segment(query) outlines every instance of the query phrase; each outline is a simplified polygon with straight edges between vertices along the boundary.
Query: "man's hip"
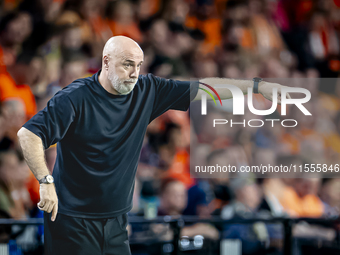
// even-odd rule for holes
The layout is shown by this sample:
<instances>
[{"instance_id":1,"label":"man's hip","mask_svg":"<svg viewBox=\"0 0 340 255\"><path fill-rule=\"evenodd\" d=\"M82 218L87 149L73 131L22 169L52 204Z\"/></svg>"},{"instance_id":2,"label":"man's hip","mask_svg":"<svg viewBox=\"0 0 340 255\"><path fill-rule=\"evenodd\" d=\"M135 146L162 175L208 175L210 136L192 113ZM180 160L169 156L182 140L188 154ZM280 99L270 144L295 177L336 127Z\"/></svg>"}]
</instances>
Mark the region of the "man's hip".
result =
<instances>
[{"instance_id":1,"label":"man's hip","mask_svg":"<svg viewBox=\"0 0 340 255\"><path fill-rule=\"evenodd\" d=\"M54 222L51 221L51 214L44 212L44 238L45 254L50 255L98 255L119 255L126 255L131 254L129 246L127 230L127 213L113 218L103 219L90 219L73 217L62 214L58 214Z\"/></svg>"}]
</instances>

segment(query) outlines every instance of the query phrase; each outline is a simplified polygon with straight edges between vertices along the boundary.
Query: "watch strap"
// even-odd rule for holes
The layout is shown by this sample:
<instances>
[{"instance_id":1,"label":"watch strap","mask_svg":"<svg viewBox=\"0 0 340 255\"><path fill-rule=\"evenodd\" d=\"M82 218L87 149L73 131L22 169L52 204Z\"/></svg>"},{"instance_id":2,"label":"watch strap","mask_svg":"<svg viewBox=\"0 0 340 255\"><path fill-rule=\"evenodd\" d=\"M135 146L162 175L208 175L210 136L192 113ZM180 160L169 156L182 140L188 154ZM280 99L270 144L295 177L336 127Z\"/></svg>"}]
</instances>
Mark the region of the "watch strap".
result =
<instances>
[{"instance_id":1,"label":"watch strap","mask_svg":"<svg viewBox=\"0 0 340 255\"><path fill-rule=\"evenodd\" d=\"M260 81L261 83L262 79L262 78L255 77L254 79L253 77L254 84L253 89L253 93L258 94L259 93L258 86Z\"/></svg>"},{"instance_id":2,"label":"watch strap","mask_svg":"<svg viewBox=\"0 0 340 255\"><path fill-rule=\"evenodd\" d=\"M45 183L46 181L46 177L41 178L43 179L38 180L39 182L39 184Z\"/></svg>"},{"instance_id":3,"label":"watch strap","mask_svg":"<svg viewBox=\"0 0 340 255\"><path fill-rule=\"evenodd\" d=\"M47 181L47 176L51 176L53 178L51 175L47 175L42 178L43 179L38 180L39 182L39 184L51 184L51 183Z\"/></svg>"}]
</instances>

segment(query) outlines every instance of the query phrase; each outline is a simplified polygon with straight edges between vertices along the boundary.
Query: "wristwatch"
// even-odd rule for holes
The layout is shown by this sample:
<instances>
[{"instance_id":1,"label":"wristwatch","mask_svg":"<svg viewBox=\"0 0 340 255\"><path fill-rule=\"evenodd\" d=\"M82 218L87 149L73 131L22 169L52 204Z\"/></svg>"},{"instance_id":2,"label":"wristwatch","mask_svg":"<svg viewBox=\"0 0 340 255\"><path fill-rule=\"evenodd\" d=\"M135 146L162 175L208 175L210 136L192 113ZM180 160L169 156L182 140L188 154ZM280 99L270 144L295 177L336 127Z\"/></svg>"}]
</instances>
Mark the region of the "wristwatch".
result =
<instances>
[{"instance_id":1,"label":"wristwatch","mask_svg":"<svg viewBox=\"0 0 340 255\"><path fill-rule=\"evenodd\" d=\"M39 184L50 184L54 183L54 179L52 175L46 175L46 176L39 180Z\"/></svg>"},{"instance_id":2,"label":"wristwatch","mask_svg":"<svg viewBox=\"0 0 340 255\"><path fill-rule=\"evenodd\" d=\"M254 82L253 93L257 94L258 93L259 93L258 87L259 83L260 82L264 79L257 77L256 77L254 78L253 79Z\"/></svg>"}]
</instances>

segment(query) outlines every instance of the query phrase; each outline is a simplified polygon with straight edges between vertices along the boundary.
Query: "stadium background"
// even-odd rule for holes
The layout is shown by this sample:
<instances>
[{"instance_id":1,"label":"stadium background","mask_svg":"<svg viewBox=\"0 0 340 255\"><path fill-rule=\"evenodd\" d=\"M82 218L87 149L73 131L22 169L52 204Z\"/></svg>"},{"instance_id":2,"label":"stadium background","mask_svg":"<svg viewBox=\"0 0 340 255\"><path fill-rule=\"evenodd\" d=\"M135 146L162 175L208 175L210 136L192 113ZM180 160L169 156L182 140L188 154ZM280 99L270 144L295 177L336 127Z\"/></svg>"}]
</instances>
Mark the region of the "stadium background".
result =
<instances>
[{"instance_id":1,"label":"stadium background","mask_svg":"<svg viewBox=\"0 0 340 255\"><path fill-rule=\"evenodd\" d=\"M39 197L39 185L25 163L19 150L16 134L19 128L38 111L44 108L48 100L59 90L77 78L89 76L98 71L101 65L101 53L106 40L114 35L125 35L137 41L144 51L145 60L142 66L141 75L149 72L162 77L180 79L204 77L223 77L239 79L251 79L256 76L272 78L338 78L340 69L340 0L334 0L163 0L110 1L106 0L2 0L0 4L0 210L1 218L24 219L41 218L42 214L36 207ZM326 219L322 226L301 224L294 228L293 235L310 240L324 241L318 247L324 247L325 243L339 242L339 225L332 225L328 219L338 218L340 209L340 178L254 179L240 179L218 178L206 180L190 178L190 137L203 143L208 140L214 142L201 148L210 155L199 160L214 162L240 160L248 165L264 162L274 165L284 162L330 163L340 163L340 83L335 80L327 85L310 84L306 87L318 97L309 104L319 114L310 120L303 120L294 132L273 132L263 127L251 133L241 129L230 132L222 132L223 136L215 137L201 129L192 131L188 112L169 111L151 123L146 134L137 174L133 208L129 216L143 216L147 219L165 215L194 215L202 219L209 219L210 215L220 216L224 219L243 219L279 217L297 218L306 217ZM282 229L272 226L257 224L217 227L207 223L190 224L182 229L180 234L192 238L202 235L207 240L219 240L223 238L241 239L243 254L282 254ZM42 227L10 227L0 226L0 242L12 244L39 243L43 234ZM157 224L147 227L132 223L129 227L132 240L155 240L162 241L171 240L173 233L166 226ZM46 151L47 166L52 170L56 154L55 146ZM24 254L42 254L37 250L32 253L20 251Z\"/></svg>"}]
</instances>

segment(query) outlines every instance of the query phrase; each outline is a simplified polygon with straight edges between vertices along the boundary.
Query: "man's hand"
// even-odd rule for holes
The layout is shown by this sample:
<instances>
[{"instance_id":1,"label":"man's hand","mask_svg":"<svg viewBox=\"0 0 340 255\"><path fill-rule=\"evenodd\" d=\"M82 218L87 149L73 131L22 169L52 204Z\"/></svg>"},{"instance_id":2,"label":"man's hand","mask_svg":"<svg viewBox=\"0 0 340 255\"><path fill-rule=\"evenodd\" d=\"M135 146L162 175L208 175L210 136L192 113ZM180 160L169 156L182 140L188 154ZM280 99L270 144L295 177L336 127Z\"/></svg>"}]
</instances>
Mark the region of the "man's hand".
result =
<instances>
[{"instance_id":1,"label":"man's hand","mask_svg":"<svg viewBox=\"0 0 340 255\"><path fill-rule=\"evenodd\" d=\"M286 86L281 85L277 83L271 83L263 81L262 80L259 84L259 93L260 93L267 99L271 101L273 101L273 88L277 88L278 100L278 104L281 104L281 95L282 97L281 89ZM287 98L291 99L290 95L287 92Z\"/></svg>"},{"instance_id":2,"label":"man's hand","mask_svg":"<svg viewBox=\"0 0 340 255\"><path fill-rule=\"evenodd\" d=\"M40 202L38 203L38 207L39 209L47 212L50 213L52 212L52 216L50 220L55 221L57 215L58 207L58 200L54 184L40 184Z\"/></svg>"}]
</instances>

